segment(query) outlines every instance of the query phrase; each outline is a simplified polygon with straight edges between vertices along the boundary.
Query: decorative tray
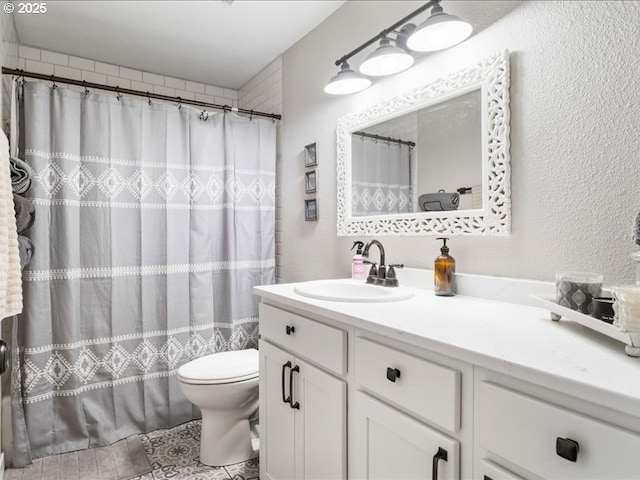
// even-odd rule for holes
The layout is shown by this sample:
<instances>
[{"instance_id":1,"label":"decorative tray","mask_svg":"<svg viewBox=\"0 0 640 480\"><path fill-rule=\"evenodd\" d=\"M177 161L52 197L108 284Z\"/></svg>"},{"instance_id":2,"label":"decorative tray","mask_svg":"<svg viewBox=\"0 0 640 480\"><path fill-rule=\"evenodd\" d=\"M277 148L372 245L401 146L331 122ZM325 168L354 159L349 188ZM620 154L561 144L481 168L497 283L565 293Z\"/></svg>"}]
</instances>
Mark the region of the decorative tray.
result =
<instances>
[{"instance_id":1,"label":"decorative tray","mask_svg":"<svg viewBox=\"0 0 640 480\"><path fill-rule=\"evenodd\" d=\"M580 324L586 327L625 343L625 353L630 356L635 357L640 357L640 331L622 331L616 326L558 304L553 296L535 295L531 296L542 302L546 309L550 311L552 320L557 321L562 317Z\"/></svg>"}]
</instances>

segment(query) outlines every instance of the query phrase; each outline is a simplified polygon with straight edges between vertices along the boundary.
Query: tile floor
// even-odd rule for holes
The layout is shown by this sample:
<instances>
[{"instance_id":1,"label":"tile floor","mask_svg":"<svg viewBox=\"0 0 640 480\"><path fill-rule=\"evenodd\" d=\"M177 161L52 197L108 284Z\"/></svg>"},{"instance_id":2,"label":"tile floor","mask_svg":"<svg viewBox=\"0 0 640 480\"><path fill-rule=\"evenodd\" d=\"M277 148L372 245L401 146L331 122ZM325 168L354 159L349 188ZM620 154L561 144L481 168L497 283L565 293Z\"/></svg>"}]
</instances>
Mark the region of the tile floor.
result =
<instances>
[{"instance_id":1,"label":"tile floor","mask_svg":"<svg viewBox=\"0 0 640 480\"><path fill-rule=\"evenodd\" d=\"M259 466L257 458L243 463L222 467L210 467L199 463L200 421L192 421L174 428L165 430L159 430L140 436L147 455L152 468L152 472L131 480L259 480Z\"/></svg>"}]
</instances>

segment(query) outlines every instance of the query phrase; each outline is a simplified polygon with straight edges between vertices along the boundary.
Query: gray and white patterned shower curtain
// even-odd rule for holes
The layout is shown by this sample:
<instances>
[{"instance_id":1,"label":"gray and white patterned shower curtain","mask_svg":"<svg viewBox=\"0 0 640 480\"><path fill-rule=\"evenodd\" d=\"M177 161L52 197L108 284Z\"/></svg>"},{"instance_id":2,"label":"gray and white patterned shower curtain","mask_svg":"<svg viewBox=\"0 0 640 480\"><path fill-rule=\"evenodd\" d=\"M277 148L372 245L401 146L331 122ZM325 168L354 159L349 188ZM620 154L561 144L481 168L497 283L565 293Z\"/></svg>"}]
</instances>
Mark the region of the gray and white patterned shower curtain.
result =
<instances>
[{"instance_id":1,"label":"gray and white patterned shower curtain","mask_svg":"<svg viewBox=\"0 0 640 480\"><path fill-rule=\"evenodd\" d=\"M33 259L24 272L24 308L14 335L18 349L13 375L14 464L25 465L33 458L106 444L136 433L179 424L195 417L198 411L182 396L175 374L180 364L212 352L257 347L257 302L251 287L274 282L275 128L271 120L242 118L229 112L202 116L193 109L101 94L87 94L26 82L20 102L20 154L33 169L33 185L27 196L35 202L36 222L26 233L34 243Z\"/></svg>"},{"instance_id":2,"label":"gray and white patterned shower curtain","mask_svg":"<svg viewBox=\"0 0 640 480\"><path fill-rule=\"evenodd\" d=\"M407 145L371 139L352 134L352 206L354 215L361 216L410 212L412 208L411 193L411 150Z\"/></svg>"}]
</instances>

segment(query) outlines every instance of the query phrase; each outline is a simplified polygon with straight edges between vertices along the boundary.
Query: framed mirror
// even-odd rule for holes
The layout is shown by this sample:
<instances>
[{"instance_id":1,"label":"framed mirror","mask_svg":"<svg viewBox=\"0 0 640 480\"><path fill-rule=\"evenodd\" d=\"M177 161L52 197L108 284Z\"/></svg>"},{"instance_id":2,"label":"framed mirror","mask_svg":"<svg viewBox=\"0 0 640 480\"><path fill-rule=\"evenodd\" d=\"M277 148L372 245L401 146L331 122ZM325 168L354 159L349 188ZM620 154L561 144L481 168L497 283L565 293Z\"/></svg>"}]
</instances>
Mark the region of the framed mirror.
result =
<instances>
[{"instance_id":1,"label":"framed mirror","mask_svg":"<svg viewBox=\"0 0 640 480\"><path fill-rule=\"evenodd\" d=\"M339 119L337 126L338 235L508 235L510 231L509 86L509 54L505 51L485 59L477 64L364 110Z\"/></svg>"}]
</instances>

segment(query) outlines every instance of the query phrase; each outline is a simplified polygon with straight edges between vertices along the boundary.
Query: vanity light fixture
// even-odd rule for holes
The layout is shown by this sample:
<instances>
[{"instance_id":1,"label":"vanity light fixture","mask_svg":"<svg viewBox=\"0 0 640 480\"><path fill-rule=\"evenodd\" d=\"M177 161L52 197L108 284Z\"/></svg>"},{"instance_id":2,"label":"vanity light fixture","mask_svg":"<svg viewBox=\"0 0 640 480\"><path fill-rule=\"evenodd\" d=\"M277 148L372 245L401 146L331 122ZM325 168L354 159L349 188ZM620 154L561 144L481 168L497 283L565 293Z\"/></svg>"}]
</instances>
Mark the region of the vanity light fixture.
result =
<instances>
[{"instance_id":1,"label":"vanity light fixture","mask_svg":"<svg viewBox=\"0 0 640 480\"><path fill-rule=\"evenodd\" d=\"M420 25L407 40L407 46L412 50L422 52L426 52L435 51L451 47L465 40L472 33L473 27L468 23L456 16L445 13L440 5L435 5L432 9L431 16Z\"/></svg>"},{"instance_id":2,"label":"vanity light fixture","mask_svg":"<svg viewBox=\"0 0 640 480\"><path fill-rule=\"evenodd\" d=\"M371 80L360 75L353 71L346 60L341 63L341 69L330 81L325 87L324 90L327 94L340 95L355 93L365 89L371 85Z\"/></svg>"},{"instance_id":3,"label":"vanity light fixture","mask_svg":"<svg viewBox=\"0 0 640 480\"><path fill-rule=\"evenodd\" d=\"M363 74L369 76L382 76L398 73L412 66L414 61L411 51L426 52L435 51L451 47L465 40L471 33L473 29L471 25L458 17L444 12L439 0L431 0L378 34L349 53L336 60L335 65L340 66L340 70L328 83L323 90L327 93L338 95L354 93L363 90L371 85L371 81L353 71L347 61L354 56L374 43L380 41L379 47L367 57L358 70ZM417 27L408 21L431 7L431 16ZM394 39L389 38L389 34L396 34Z\"/></svg>"},{"instance_id":4,"label":"vanity light fixture","mask_svg":"<svg viewBox=\"0 0 640 480\"><path fill-rule=\"evenodd\" d=\"M413 65L414 59L407 51L397 46L392 45L390 40L386 36L380 40L380 46L373 52L368 57L360 66L359 71L364 74L370 76L383 76L398 73L407 69Z\"/></svg>"}]
</instances>

